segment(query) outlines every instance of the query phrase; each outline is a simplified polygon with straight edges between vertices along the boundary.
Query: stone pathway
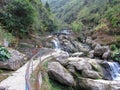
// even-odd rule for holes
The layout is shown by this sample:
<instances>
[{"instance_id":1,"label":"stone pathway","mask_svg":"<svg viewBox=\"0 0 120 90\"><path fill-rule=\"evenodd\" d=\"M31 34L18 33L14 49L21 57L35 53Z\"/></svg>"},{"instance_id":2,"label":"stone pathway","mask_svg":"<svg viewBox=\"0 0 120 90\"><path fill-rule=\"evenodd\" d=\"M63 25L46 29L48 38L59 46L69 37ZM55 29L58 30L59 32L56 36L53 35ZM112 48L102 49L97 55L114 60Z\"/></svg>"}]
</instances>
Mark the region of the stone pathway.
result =
<instances>
[{"instance_id":1,"label":"stone pathway","mask_svg":"<svg viewBox=\"0 0 120 90\"><path fill-rule=\"evenodd\" d=\"M10 76L6 79L1 82L0 83L0 90L25 90L26 88L26 84L25 79L26 69L29 62L28 62L23 66ZM45 52L46 52L49 54L46 54L41 57L41 61L45 60L45 59L50 57L52 55L50 54L55 55L60 55L61 52L59 51L54 51L50 53L52 54L48 53L49 50L47 48ZM39 60L35 60L34 62L33 60L33 68L34 68L38 65L40 61ZM4 88L6 89L1 89ZM38 59L40 59L39 57Z\"/></svg>"}]
</instances>

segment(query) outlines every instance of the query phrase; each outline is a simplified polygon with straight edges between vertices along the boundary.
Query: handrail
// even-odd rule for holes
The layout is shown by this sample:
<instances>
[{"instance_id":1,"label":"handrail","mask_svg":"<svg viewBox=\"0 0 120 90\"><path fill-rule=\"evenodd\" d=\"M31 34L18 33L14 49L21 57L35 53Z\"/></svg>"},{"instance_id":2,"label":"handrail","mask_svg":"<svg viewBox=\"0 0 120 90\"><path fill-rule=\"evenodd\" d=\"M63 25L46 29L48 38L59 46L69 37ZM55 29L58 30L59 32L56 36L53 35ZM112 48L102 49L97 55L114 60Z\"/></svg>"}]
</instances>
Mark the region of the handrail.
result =
<instances>
[{"instance_id":1,"label":"handrail","mask_svg":"<svg viewBox=\"0 0 120 90\"><path fill-rule=\"evenodd\" d=\"M32 63L34 58L40 53L38 51L37 54L34 55L30 60L27 67L25 76L26 86L26 90L33 90L32 86L29 79L30 77L30 71L29 71L31 63Z\"/></svg>"},{"instance_id":2,"label":"handrail","mask_svg":"<svg viewBox=\"0 0 120 90\"><path fill-rule=\"evenodd\" d=\"M59 58L57 57L62 56L60 55L56 57L54 57L54 55L55 54L57 53L52 54L54 53L52 52L56 52L53 50L51 50L49 54L48 56L42 59L42 54L45 55L47 55L44 53L46 53L48 54L48 50L47 52L46 51L45 49L43 50L38 51L40 52L36 52L38 53L34 55L30 60L27 67L26 72L25 78L26 82L26 90L40 90L41 85L40 87L41 83L42 85L42 78L40 83L39 78L41 72L40 71L41 64L44 63L44 62L49 60L49 61L54 59L55 58ZM36 58L39 54L39 62L35 68L33 72L32 70L32 74L30 71L31 63L33 66L33 62L34 58ZM35 81L32 85L30 82L30 75L33 74L34 74L35 78L34 77ZM32 86L34 83L35 86L34 87Z\"/></svg>"},{"instance_id":3,"label":"handrail","mask_svg":"<svg viewBox=\"0 0 120 90\"><path fill-rule=\"evenodd\" d=\"M50 57L48 57L43 60L41 60L41 58L43 53L43 51L41 55L41 50L35 54L30 60L27 66L25 78L26 82L26 90L40 90L40 86L39 77L39 71L38 73L39 69L41 68L39 68L41 64L49 58ZM38 65L36 67L37 70L33 70L36 71L38 72L35 72L34 71L35 79L35 87L32 87L31 83L30 82L30 76L33 72L32 70L32 73L30 73L31 62L32 64L34 59L34 58L38 56L39 54L39 60L40 58ZM52 52L51 55L52 57ZM50 59L52 59L51 57ZM33 67L33 66L32 65L32 67ZM38 89L35 89L36 88Z\"/></svg>"}]
</instances>

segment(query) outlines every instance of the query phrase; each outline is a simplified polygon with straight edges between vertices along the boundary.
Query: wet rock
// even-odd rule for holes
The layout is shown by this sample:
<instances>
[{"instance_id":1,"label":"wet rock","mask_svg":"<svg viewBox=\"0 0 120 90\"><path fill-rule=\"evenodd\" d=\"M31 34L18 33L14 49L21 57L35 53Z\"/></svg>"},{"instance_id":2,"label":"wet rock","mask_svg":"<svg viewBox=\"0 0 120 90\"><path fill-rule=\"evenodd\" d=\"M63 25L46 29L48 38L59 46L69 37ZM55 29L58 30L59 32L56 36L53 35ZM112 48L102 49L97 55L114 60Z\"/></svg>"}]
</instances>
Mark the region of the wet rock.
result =
<instances>
[{"instance_id":1,"label":"wet rock","mask_svg":"<svg viewBox=\"0 0 120 90\"><path fill-rule=\"evenodd\" d=\"M104 79L108 80L112 80L112 77L110 72L108 71L111 71L110 67L107 61L105 61L101 63L103 72L104 72Z\"/></svg>"},{"instance_id":2,"label":"wet rock","mask_svg":"<svg viewBox=\"0 0 120 90\"><path fill-rule=\"evenodd\" d=\"M26 56L18 51L13 49L8 48L10 49L7 50L12 54L12 57L6 61L4 62L0 61L0 68L3 69L16 70L22 66L25 62Z\"/></svg>"},{"instance_id":3,"label":"wet rock","mask_svg":"<svg viewBox=\"0 0 120 90\"><path fill-rule=\"evenodd\" d=\"M50 77L51 78L58 81L59 82L66 85L71 86L75 86L75 82L73 77L68 71L68 70L63 67L60 63L56 62L50 62L48 65L48 73Z\"/></svg>"}]
</instances>

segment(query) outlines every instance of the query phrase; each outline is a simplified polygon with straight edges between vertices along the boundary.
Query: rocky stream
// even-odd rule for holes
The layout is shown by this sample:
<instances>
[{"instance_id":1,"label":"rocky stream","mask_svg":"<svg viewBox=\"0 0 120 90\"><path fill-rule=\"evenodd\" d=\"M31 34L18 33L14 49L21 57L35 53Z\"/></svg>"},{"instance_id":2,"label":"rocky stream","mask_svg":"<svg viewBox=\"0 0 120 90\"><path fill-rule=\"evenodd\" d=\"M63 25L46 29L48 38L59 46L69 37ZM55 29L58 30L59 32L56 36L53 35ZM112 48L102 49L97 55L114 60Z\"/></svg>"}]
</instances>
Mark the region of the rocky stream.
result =
<instances>
[{"instance_id":1,"label":"rocky stream","mask_svg":"<svg viewBox=\"0 0 120 90\"><path fill-rule=\"evenodd\" d=\"M54 80L56 82L66 86L74 88L71 90L120 90L120 65L118 62L114 62L110 57L111 56L111 52L109 46L105 46L101 45L98 43L93 41L91 37L87 37L84 42L85 43L78 41L78 40L74 34L74 33L69 30L62 30L61 32L55 33L45 38L50 39L44 43L44 47L47 47L47 49L38 49L39 53L44 51L48 54L43 55L52 55L53 50L56 54L52 56L53 57L45 62L48 62L47 69L47 73L50 79ZM10 60L6 62L0 62L0 68L12 70L16 70L22 66L26 61L26 56L23 54L17 51L12 49L8 50L13 54ZM41 58L39 57L42 57L38 55L37 57ZM11 90L13 89L9 89L7 90ZM59 55L58 53L59 51Z\"/></svg>"},{"instance_id":2,"label":"rocky stream","mask_svg":"<svg viewBox=\"0 0 120 90\"><path fill-rule=\"evenodd\" d=\"M49 47L65 51L66 53L63 58L62 56L56 58L56 60L48 63L48 74L51 79L55 80L60 83L65 85L70 86L76 87L78 88L74 90L120 90L120 64L117 62L115 62L110 58L111 54L110 47L107 45L101 45L98 43L93 41L91 37L87 37L84 43L79 41L78 40L73 33L68 30L63 30L62 32L54 34L54 36L50 42L47 42L46 47Z\"/></svg>"}]
</instances>

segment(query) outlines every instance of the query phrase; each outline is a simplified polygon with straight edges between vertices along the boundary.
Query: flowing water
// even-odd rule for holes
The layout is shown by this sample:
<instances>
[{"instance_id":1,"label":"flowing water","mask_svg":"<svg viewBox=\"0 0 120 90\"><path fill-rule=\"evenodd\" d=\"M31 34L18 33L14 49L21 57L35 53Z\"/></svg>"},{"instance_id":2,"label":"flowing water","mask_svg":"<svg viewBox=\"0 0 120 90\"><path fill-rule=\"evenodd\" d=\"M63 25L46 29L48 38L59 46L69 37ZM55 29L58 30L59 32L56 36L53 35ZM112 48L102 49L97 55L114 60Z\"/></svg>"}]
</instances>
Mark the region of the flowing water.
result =
<instances>
[{"instance_id":1,"label":"flowing water","mask_svg":"<svg viewBox=\"0 0 120 90\"><path fill-rule=\"evenodd\" d=\"M106 69L107 75L106 73L106 77L111 77L107 79L110 80L120 80L120 64L117 62L106 62L104 66L105 70ZM52 41L53 44L55 49L60 49L64 46L60 45L60 42L58 38L56 36ZM65 33L66 35L71 33L67 31L70 31L68 30L61 30L60 32L61 34ZM106 68L105 68L105 67L106 67Z\"/></svg>"},{"instance_id":2,"label":"flowing water","mask_svg":"<svg viewBox=\"0 0 120 90\"><path fill-rule=\"evenodd\" d=\"M109 70L111 71L109 71L113 80L120 80L120 64L117 62L108 62L108 64L110 68Z\"/></svg>"},{"instance_id":3,"label":"flowing water","mask_svg":"<svg viewBox=\"0 0 120 90\"><path fill-rule=\"evenodd\" d=\"M60 44L58 39L56 38L52 40L52 42L54 46L55 49L60 49Z\"/></svg>"}]
</instances>

